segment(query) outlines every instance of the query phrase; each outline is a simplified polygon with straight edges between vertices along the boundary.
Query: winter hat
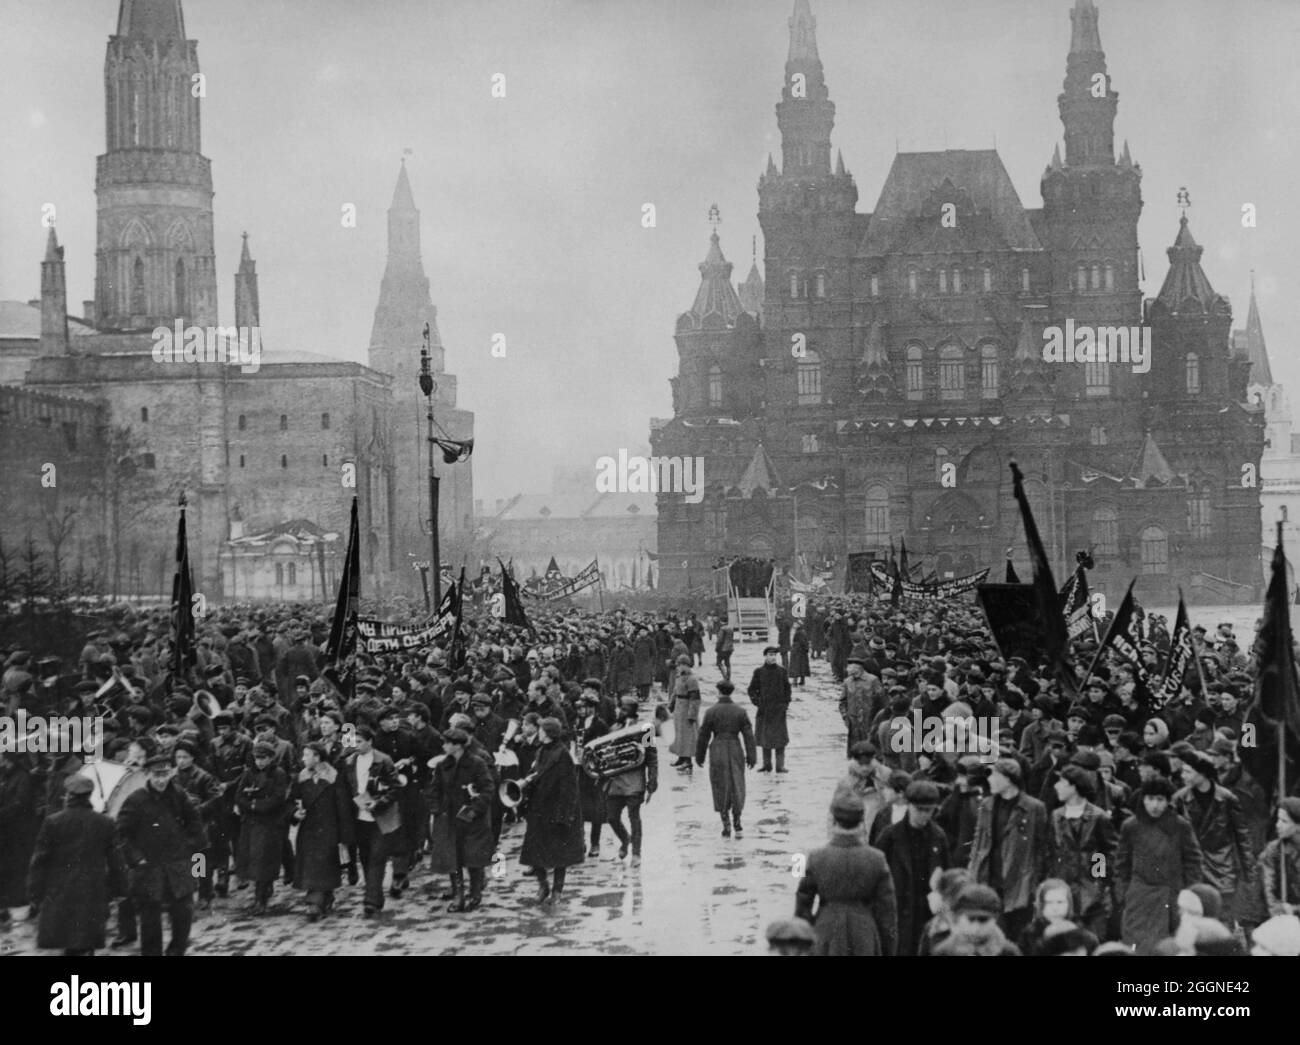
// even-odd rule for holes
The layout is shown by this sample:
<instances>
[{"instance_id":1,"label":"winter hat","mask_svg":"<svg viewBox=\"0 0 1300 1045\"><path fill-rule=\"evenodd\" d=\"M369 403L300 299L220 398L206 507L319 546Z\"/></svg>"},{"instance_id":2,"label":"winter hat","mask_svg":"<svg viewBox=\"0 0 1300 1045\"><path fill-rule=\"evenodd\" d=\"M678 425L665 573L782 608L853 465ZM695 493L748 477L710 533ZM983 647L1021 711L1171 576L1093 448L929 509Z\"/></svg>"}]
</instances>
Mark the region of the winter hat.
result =
<instances>
[{"instance_id":1,"label":"winter hat","mask_svg":"<svg viewBox=\"0 0 1300 1045\"><path fill-rule=\"evenodd\" d=\"M1163 745L1167 743L1169 739L1169 729L1167 724L1160 718L1152 718L1147 721L1146 725L1153 726L1156 732L1157 740L1157 745Z\"/></svg>"}]
</instances>

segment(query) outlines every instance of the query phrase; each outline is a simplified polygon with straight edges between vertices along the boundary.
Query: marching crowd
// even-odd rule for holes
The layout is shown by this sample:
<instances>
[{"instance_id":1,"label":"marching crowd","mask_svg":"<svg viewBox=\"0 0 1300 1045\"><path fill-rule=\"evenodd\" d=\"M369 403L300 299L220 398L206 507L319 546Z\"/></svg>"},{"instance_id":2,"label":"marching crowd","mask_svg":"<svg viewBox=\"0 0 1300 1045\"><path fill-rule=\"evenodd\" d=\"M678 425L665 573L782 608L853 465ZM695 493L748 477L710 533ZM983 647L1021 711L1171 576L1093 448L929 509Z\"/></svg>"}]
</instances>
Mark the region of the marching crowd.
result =
<instances>
[{"instance_id":1,"label":"marching crowd","mask_svg":"<svg viewBox=\"0 0 1300 1045\"><path fill-rule=\"evenodd\" d=\"M366 917L405 895L419 865L446 879L440 902L453 914L477 909L504 829L523 829L519 862L536 877L539 905L563 901L567 869L599 855L607 825L624 860L642 856L641 809L660 783L655 744L597 774L581 767L602 737L644 736L646 724L673 719L672 769L705 765L723 836L742 837L746 771L786 773L787 705L819 659L840 686L848 768L830 800L829 844L809 854L790 917L769 927L772 954L1300 954L1300 796L1271 801L1239 757L1257 666L1226 626L1196 639L1201 671L1188 670L1180 695L1154 714L1133 666L1109 655L1069 692L1040 665L1001 657L978 610L960 603L897 608L864 596L813 598L802 621L780 613L775 641L744 688L754 719L731 681L732 629L714 615L540 613L528 631L491 617L465 618L462 644L359 656L346 674L323 660L329 620L311 607L222 608L201 623L189 671L172 675L168 614L125 610L88 638L76 665L4 649L0 701L6 715L102 717L103 758L126 769L103 814L92 808L96 774L80 753L0 752L0 919L29 904L37 919L39 946L86 954L107 945L110 905L116 903L114 947L184 955L195 908L246 890L251 913L268 914L278 886L303 893L309 920L329 917L342 884L363 885ZM995 738L977 751L927 750L915 726L931 719L996 721ZM1154 617L1141 655L1157 676L1170 636ZM710 703L695 672L708 652L722 677ZM172 927L164 949L163 910Z\"/></svg>"}]
</instances>

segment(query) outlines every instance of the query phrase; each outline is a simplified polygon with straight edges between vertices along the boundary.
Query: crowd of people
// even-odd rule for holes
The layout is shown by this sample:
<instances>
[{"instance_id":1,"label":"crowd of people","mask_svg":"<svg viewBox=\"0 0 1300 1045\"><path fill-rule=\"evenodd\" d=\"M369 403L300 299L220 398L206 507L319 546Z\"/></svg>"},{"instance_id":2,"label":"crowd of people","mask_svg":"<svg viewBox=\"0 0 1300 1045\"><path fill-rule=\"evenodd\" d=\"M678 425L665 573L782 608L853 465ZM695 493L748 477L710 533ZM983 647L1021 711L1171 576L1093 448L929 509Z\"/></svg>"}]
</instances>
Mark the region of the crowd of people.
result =
<instances>
[{"instance_id":1,"label":"crowd of people","mask_svg":"<svg viewBox=\"0 0 1300 1045\"><path fill-rule=\"evenodd\" d=\"M221 607L199 624L188 668L174 674L167 612L123 610L90 633L76 665L4 648L0 700L6 715L99 717L103 759L127 770L102 814L85 752L0 752L0 920L30 904L41 946L82 954L106 947L111 904L117 904L112 947L179 955L187 950L194 911L245 891L251 915L288 912L276 889L294 888L310 921L333 917L337 890L359 885L367 918L408 895L417 867L446 878L437 909L460 915L479 908L504 830L523 832L518 860L537 880L536 902L549 908L564 901L568 869L601 855L605 826L614 837L607 857L638 862L642 852L642 807L660 785L656 745L600 774L583 769L594 741L672 720L671 769L705 766L723 837L743 837L747 771L785 773L792 691L817 674L837 683L848 769L829 801L829 845L810 854L787 917L768 929L772 953L884 954L1300 953L1300 796L1271 801L1241 763L1242 721L1258 667L1226 626L1196 639L1201 671L1188 670L1179 696L1155 713L1132 666L1111 655L1068 686L1040 665L1001 656L979 611L967 603L891 605L866 596L812 598L801 621L785 610L740 702L730 667L739 636L715 613L539 613L528 630L489 616L465 617L461 641L326 664L327 615L307 607ZM927 749L916 723L936 719L996 722L995 736L977 750ZM1154 618L1141 656L1158 676L1170 638ZM695 670L713 654L721 681L707 698ZM1086 666L1096 645L1080 644L1076 661Z\"/></svg>"}]
</instances>

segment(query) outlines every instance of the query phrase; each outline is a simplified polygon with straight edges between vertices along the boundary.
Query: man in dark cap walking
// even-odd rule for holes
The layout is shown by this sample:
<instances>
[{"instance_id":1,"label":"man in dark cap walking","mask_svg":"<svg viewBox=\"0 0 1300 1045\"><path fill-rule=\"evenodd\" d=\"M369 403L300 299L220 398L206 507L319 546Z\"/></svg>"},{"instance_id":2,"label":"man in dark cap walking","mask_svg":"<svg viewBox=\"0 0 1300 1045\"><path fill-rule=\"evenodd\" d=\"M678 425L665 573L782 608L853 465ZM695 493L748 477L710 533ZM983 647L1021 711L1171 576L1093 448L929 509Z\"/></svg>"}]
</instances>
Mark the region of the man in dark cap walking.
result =
<instances>
[{"instance_id":1,"label":"man in dark cap walking","mask_svg":"<svg viewBox=\"0 0 1300 1045\"><path fill-rule=\"evenodd\" d=\"M916 956L930 914L929 903L930 882L933 872L950 866L949 846L945 834L932 820L941 796L937 785L927 780L916 780L909 784L905 792L908 812L902 820L884 829L877 840L877 846L885 856L893 879L898 912L898 954Z\"/></svg>"},{"instance_id":2,"label":"man in dark cap walking","mask_svg":"<svg viewBox=\"0 0 1300 1045\"><path fill-rule=\"evenodd\" d=\"M785 773L785 749L789 742L786 717L792 693L792 688L786 670L776 662L781 650L775 646L767 646L764 651L764 664L755 670L747 692L756 709L755 724L755 740L763 752L763 764L759 772L772 772L772 751L776 753L776 773Z\"/></svg>"}]
</instances>

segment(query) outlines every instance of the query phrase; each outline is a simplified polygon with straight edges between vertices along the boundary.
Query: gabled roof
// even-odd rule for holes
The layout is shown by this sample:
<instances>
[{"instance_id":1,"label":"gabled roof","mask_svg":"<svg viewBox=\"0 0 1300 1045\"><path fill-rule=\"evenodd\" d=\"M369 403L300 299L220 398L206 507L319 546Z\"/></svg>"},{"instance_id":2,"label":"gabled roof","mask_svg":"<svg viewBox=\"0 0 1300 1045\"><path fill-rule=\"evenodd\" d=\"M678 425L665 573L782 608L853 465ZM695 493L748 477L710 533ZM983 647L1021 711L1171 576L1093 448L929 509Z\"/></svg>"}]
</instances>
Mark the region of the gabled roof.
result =
<instances>
[{"instance_id":1,"label":"gabled roof","mask_svg":"<svg viewBox=\"0 0 1300 1045\"><path fill-rule=\"evenodd\" d=\"M1175 476L1173 472L1150 432L1147 432L1138 460L1133 470L1132 477L1143 487L1153 480L1162 485L1168 484Z\"/></svg>"},{"instance_id":2,"label":"gabled roof","mask_svg":"<svg viewBox=\"0 0 1300 1045\"><path fill-rule=\"evenodd\" d=\"M758 488L769 494L779 487L775 467L760 443L756 446L754 454L737 484L736 487L744 497L750 497Z\"/></svg>"},{"instance_id":3,"label":"gabled roof","mask_svg":"<svg viewBox=\"0 0 1300 1045\"><path fill-rule=\"evenodd\" d=\"M885 182L859 253L874 255L887 253L904 225L921 215L923 206L935 191L949 180L955 190L967 194L977 210L991 214L993 227L1010 249L1041 250L1042 246L1030 223L1024 207L996 150L947 150L935 152L897 153Z\"/></svg>"},{"instance_id":4,"label":"gabled roof","mask_svg":"<svg viewBox=\"0 0 1300 1045\"><path fill-rule=\"evenodd\" d=\"M0 340L11 339L27 339L38 340L41 332L41 309L39 304L33 305L19 301L0 301ZM97 332L82 319L69 315L68 321L69 336L84 336L93 335Z\"/></svg>"},{"instance_id":5,"label":"gabled roof","mask_svg":"<svg viewBox=\"0 0 1300 1045\"><path fill-rule=\"evenodd\" d=\"M307 519L299 518L278 524L258 534L232 539L227 543L236 546L261 546L274 543L278 540L286 538L297 544L305 546L313 546L318 543L331 544L340 540L341 535L336 532L326 532Z\"/></svg>"}]
</instances>

